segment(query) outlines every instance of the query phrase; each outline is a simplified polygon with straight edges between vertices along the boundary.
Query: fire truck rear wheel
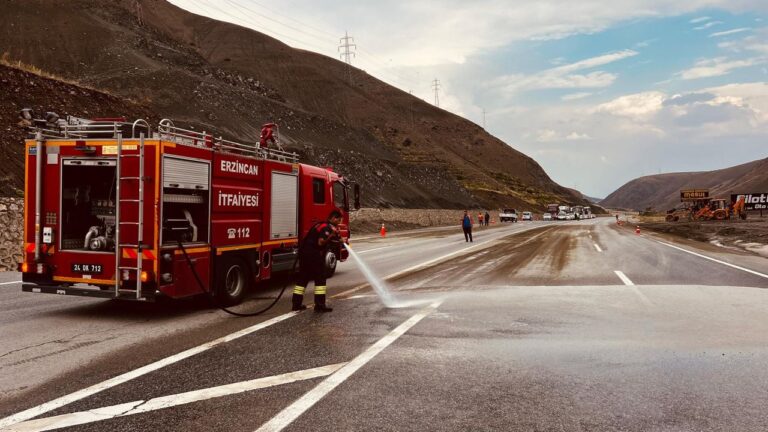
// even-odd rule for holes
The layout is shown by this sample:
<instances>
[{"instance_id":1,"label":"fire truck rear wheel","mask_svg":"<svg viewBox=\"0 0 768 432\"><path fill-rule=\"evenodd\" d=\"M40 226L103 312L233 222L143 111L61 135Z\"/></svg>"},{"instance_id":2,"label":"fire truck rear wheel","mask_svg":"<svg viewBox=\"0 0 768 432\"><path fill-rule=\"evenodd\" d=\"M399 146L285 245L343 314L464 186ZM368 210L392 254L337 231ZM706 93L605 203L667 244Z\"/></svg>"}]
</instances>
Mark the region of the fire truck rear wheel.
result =
<instances>
[{"instance_id":1,"label":"fire truck rear wheel","mask_svg":"<svg viewBox=\"0 0 768 432\"><path fill-rule=\"evenodd\" d=\"M337 264L337 259L336 255L332 252L327 252L324 262L326 274L328 278L334 275L336 270Z\"/></svg>"},{"instance_id":2,"label":"fire truck rear wheel","mask_svg":"<svg viewBox=\"0 0 768 432\"><path fill-rule=\"evenodd\" d=\"M239 257L234 256L230 257L226 257L219 263L217 274L216 295L220 303L226 306L230 306L238 304L243 301L250 284L250 272L243 259Z\"/></svg>"}]
</instances>

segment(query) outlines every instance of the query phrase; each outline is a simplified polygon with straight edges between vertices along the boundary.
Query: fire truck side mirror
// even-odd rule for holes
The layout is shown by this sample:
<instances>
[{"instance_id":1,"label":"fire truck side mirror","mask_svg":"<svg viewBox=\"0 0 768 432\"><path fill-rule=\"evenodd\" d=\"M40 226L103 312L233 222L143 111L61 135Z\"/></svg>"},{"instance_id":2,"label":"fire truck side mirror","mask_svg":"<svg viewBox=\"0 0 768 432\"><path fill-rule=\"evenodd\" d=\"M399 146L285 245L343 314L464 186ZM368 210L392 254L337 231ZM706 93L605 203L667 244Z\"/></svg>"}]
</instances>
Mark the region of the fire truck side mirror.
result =
<instances>
[{"instance_id":1,"label":"fire truck side mirror","mask_svg":"<svg viewBox=\"0 0 768 432\"><path fill-rule=\"evenodd\" d=\"M360 185L356 183L353 185L354 203L354 209L358 211L361 207L360 198Z\"/></svg>"}]
</instances>

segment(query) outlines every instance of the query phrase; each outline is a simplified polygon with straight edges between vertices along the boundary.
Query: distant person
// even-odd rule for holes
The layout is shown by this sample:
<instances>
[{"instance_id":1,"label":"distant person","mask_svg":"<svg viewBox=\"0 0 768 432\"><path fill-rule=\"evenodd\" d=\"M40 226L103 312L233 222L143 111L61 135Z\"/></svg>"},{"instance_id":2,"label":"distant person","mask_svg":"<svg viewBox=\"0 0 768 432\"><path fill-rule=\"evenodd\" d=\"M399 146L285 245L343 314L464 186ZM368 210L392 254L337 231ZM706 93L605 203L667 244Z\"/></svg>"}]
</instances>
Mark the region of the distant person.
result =
<instances>
[{"instance_id":1,"label":"distant person","mask_svg":"<svg viewBox=\"0 0 768 432\"><path fill-rule=\"evenodd\" d=\"M619 213L615 214L616 221L618 224L619 220L619 214L617 214Z\"/></svg>"},{"instance_id":2,"label":"distant person","mask_svg":"<svg viewBox=\"0 0 768 432\"><path fill-rule=\"evenodd\" d=\"M478 215L478 223L480 227L484 226L483 212L479 212Z\"/></svg>"},{"instance_id":3,"label":"distant person","mask_svg":"<svg viewBox=\"0 0 768 432\"><path fill-rule=\"evenodd\" d=\"M473 242L472 235L472 223L471 216L469 215L467 210L465 210L464 215L462 221L462 226L466 242Z\"/></svg>"}]
</instances>

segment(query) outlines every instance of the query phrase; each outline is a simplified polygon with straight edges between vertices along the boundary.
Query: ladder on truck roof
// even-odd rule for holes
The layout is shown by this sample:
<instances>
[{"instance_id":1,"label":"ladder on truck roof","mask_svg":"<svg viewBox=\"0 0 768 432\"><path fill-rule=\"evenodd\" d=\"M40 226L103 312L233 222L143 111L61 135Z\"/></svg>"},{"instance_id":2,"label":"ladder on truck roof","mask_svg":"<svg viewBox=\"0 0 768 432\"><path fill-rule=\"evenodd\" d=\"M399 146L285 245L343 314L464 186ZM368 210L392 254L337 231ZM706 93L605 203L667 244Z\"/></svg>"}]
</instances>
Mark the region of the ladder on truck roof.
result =
<instances>
[{"instance_id":1,"label":"ladder on truck roof","mask_svg":"<svg viewBox=\"0 0 768 432\"><path fill-rule=\"evenodd\" d=\"M143 250L151 247L143 244L144 218L144 192L146 179L144 166L145 152L145 140L144 131L139 134L138 154L123 154L123 146L122 132L118 131L117 138L116 187L115 220L115 298L120 297L122 293L131 291L121 289L123 271L135 271L136 277L136 286L135 295L137 300L142 300L142 266ZM121 205L124 201L137 203L138 211L137 221L121 221ZM122 176L121 162L126 158L139 158L138 176ZM121 225L134 225L137 229L136 244L121 243ZM137 198L126 199L121 196L122 181L134 181L138 183L138 193ZM136 259L135 266L120 266L123 247L136 249ZM137 120L135 124L143 120Z\"/></svg>"}]
</instances>

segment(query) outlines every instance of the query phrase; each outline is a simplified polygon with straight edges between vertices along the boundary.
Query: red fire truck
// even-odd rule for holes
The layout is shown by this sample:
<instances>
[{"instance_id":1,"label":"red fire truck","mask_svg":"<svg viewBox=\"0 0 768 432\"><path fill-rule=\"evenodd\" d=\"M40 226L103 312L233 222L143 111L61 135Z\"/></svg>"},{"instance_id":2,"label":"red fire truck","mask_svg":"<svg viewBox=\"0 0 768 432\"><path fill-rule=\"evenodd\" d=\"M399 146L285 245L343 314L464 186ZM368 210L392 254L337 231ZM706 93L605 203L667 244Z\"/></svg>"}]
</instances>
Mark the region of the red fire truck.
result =
<instances>
[{"instance_id":1,"label":"red fire truck","mask_svg":"<svg viewBox=\"0 0 768 432\"><path fill-rule=\"evenodd\" d=\"M29 292L149 301L162 297L179 298L212 291L224 305L240 303L249 287L275 273L293 268L299 242L313 225L324 220L333 208L343 209L343 222L339 227L343 243L349 241L349 189L354 191L355 206L359 208L359 188L331 170L299 163L296 153L215 138L208 133L179 128L166 118L154 129L143 119L128 124L124 119L61 119L49 112L45 120L33 119L29 111L23 114L32 119L31 138L26 141L24 247L24 260L19 267L23 274L23 291ZM326 256L327 273L334 273L337 261L347 259L347 250L337 243ZM196 282L195 271L205 287Z\"/></svg>"}]
</instances>

